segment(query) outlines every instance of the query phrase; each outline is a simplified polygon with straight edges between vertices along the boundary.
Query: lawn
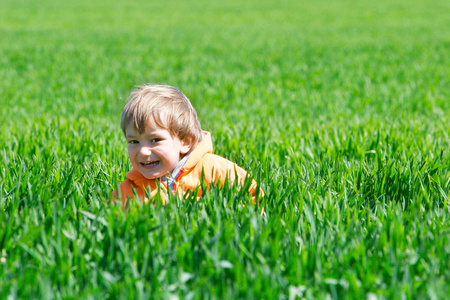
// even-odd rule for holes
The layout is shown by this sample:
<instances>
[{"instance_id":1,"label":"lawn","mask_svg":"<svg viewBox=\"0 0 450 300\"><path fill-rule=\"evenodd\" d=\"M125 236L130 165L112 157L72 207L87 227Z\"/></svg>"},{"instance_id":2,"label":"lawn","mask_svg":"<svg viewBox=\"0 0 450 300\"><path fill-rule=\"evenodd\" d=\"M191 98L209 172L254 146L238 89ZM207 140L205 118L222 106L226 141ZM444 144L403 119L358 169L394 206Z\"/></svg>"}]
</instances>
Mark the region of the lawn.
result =
<instances>
[{"instance_id":1,"label":"lawn","mask_svg":"<svg viewBox=\"0 0 450 300\"><path fill-rule=\"evenodd\" d=\"M450 138L450 3L444 0L354 1L261 0L237 1L112 1L2 0L0 4L0 135L0 298L165 299L328 299L444 299L450 297ZM167 206L134 203L127 214L107 201L131 167L120 125L121 109L134 86L151 82L164 83L178 87L190 98L199 115L203 129L211 132L216 153L240 164L259 182L265 193L259 206L241 205L249 196L233 187L213 188L199 200L173 198ZM267 215L258 215L262 205Z\"/></svg>"}]
</instances>

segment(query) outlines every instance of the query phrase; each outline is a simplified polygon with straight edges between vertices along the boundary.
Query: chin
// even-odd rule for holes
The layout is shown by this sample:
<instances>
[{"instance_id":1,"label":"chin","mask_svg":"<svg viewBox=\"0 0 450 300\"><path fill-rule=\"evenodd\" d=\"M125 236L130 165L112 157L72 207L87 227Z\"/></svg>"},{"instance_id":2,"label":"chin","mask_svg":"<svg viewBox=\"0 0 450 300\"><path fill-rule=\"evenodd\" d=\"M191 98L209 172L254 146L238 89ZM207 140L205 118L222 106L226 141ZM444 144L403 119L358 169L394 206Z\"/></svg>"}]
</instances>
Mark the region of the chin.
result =
<instances>
[{"instance_id":1,"label":"chin","mask_svg":"<svg viewBox=\"0 0 450 300\"><path fill-rule=\"evenodd\" d=\"M149 175L143 174L145 178L150 179L156 179L160 177L161 176L155 175Z\"/></svg>"}]
</instances>

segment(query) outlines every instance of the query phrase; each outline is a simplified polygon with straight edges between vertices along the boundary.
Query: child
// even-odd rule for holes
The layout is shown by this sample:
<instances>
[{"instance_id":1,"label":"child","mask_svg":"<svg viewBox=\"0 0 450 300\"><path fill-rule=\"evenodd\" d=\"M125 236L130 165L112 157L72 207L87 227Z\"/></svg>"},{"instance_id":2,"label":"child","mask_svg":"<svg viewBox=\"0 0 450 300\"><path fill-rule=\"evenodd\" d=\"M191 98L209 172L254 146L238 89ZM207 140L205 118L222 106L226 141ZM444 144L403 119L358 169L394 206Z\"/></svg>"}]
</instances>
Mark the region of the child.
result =
<instances>
[{"instance_id":1,"label":"child","mask_svg":"<svg viewBox=\"0 0 450 300\"><path fill-rule=\"evenodd\" d=\"M136 194L147 204L149 193L152 199L158 192L158 184L163 192L160 193L163 204L167 202L166 194L168 190L181 195L190 190L199 189L199 197L202 192L200 187L202 180L208 185L214 182L237 182L242 185L247 175L245 171L234 163L212 153L212 142L210 133L202 130L195 110L186 96L180 91L172 86L162 85L148 85L138 87L131 94L123 110L121 122L121 127L127 141L129 158L133 167L127 174L127 179L120 184L119 189L124 209L128 200ZM257 188L257 183L253 180L250 186L249 191L254 201ZM119 196L116 189L113 193L113 200Z\"/></svg>"}]
</instances>

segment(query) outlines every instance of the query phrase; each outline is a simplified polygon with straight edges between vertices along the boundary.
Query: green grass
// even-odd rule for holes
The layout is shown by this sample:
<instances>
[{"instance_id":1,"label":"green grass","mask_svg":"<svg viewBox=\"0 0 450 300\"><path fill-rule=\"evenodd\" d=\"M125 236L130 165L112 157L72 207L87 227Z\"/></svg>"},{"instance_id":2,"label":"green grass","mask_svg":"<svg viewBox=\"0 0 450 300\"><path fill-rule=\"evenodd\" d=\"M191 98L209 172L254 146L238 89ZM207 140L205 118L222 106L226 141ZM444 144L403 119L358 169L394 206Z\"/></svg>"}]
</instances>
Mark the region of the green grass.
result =
<instances>
[{"instance_id":1,"label":"green grass","mask_svg":"<svg viewBox=\"0 0 450 300\"><path fill-rule=\"evenodd\" d=\"M0 298L123 298L292 299L299 298L400 299L421 298L442 299L450 297L450 204L450 108L449 85L450 7L447 1L283 1L209 1L154 3L147 1L5 1L0 2L0 221ZM214 188L198 202L191 199L173 199L166 207L135 203L127 215L106 201L130 168L125 142L119 127L121 109L133 86L150 82L166 83L178 87L192 100L204 129L212 132L216 153L240 164L256 178L267 194L263 201L267 217L258 216L258 207L240 205L248 196L230 187Z\"/></svg>"}]
</instances>

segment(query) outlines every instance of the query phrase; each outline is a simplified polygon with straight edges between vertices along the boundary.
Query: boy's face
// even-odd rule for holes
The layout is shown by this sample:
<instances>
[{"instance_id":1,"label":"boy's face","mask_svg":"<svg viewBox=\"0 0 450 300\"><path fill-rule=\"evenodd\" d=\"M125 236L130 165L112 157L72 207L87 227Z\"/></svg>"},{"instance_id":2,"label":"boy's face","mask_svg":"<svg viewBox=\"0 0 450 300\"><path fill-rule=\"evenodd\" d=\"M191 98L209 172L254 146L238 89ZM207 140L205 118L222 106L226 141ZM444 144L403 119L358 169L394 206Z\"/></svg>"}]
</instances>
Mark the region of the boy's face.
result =
<instances>
[{"instance_id":1,"label":"boy's face","mask_svg":"<svg viewBox=\"0 0 450 300\"><path fill-rule=\"evenodd\" d=\"M158 178L172 172L180 160L181 156L189 152L191 147L189 143L184 142L175 137L173 137L169 131L152 125L147 125L144 132L141 135L138 130L130 123L126 128L126 135L129 157L134 169L140 172L145 177L149 179Z\"/></svg>"}]
</instances>

